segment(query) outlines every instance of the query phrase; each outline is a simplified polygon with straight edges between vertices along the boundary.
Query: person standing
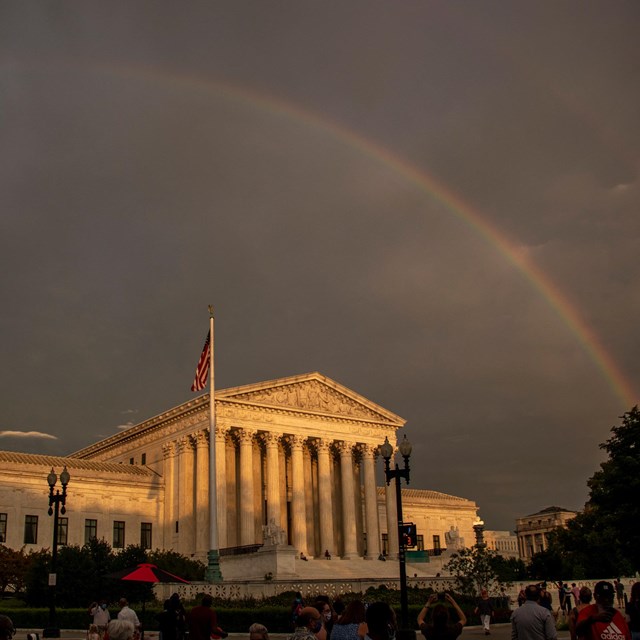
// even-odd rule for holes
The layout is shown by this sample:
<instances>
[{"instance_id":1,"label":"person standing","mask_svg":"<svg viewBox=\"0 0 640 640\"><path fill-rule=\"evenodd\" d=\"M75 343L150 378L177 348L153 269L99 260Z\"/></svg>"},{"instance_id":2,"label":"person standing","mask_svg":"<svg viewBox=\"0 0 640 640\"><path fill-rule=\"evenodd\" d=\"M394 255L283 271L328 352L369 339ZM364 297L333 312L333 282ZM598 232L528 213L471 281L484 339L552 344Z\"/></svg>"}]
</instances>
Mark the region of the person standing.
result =
<instances>
[{"instance_id":1,"label":"person standing","mask_svg":"<svg viewBox=\"0 0 640 640\"><path fill-rule=\"evenodd\" d=\"M364 604L361 600L353 600L347 606L344 612L338 619L333 626L331 636L332 640L353 640L364 639L367 632L365 620L366 612Z\"/></svg>"},{"instance_id":2,"label":"person standing","mask_svg":"<svg viewBox=\"0 0 640 640\"><path fill-rule=\"evenodd\" d=\"M121 608L117 615L117 619L127 621L132 623L134 628L134 638L139 636L141 625L137 615L134 610L129 607L126 598L121 598L119 601L119 605Z\"/></svg>"},{"instance_id":3,"label":"person standing","mask_svg":"<svg viewBox=\"0 0 640 640\"><path fill-rule=\"evenodd\" d=\"M249 628L249 640L269 640L269 635L268 630L263 624L257 623L253 623Z\"/></svg>"},{"instance_id":4,"label":"person standing","mask_svg":"<svg viewBox=\"0 0 640 640\"><path fill-rule=\"evenodd\" d=\"M426 640L454 640L460 635L467 620L463 612L454 599L449 594L445 593L441 597L436 594L432 594L423 608L420 612L417 619L418 625ZM449 609L443 602L447 602L452 605L458 617L458 622L452 623L450 619ZM442 600L437 605L438 600Z\"/></svg>"},{"instance_id":5,"label":"person standing","mask_svg":"<svg viewBox=\"0 0 640 640\"><path fill-rule=\"evenodd\" d=\"M569 628L571 640L577 640L576 627L577 621L580 611L590 605L592 598L592 591L587 587L583 587L579 590L579 594L576 606L571 611L569 615Z\"/></svg>"},{"instance_id":6,"label":"person standing","mask_svg":"<svg viewBox=\"0 0 640 640\"><path fill-rule=\"evenodd\" d=\"M372 640L388 640L395 638L397 630L397 623L395 614L392 608L386 602L374 602L366 609L366 622L368 630L367 636Z\"/></svg>"},{"instance_id":7,"label":"person standing","mask_svg":"<svg viewBox=\"0 0 640 640\"><path fill-rule=\"evenodd\" d=\"M212 609L213 599L211 595L205 594L202 599L201 605L195 606L190 612L187 618L187 622L190 640L211 640L212 634L219 635L221 630L219 629L218 625L216 612Z\"/></svg>"},{"instance_id":8,"label":"person standing","mask_svg":"<svg viewBox=\"0 0 640 640\"><path fill-rule=\"evenodd\" d=\"M478 600L474 613L479 616L486 636L490 634L490 627L491 619L494 614L494 609L490 598L486 589L482 589L480 597Z\"/></svg>"},{"instance_id":9,"label":"person standing","mask_svg":"<svg viewBox=\"0 0 640 640\"><path fill-rule=\"evenodd\" d=\"M640 640L640 582L635 582L631 588L629 600L625 609L628 625L632 635L632 640Z\"/></svg>"},{"instance_id":10,"label":"person standing","mask_svg":"<svg viewBox=\"0 0 640 640\"><path fill-rule=\"evenodd\" d=\"M558 591L559 603L558 614L562 613L564 616L565 604L565 593L564 584L561 580L557 583L555 583Z\"/></svg>"},{"instance_id":11,"label":"person standing","mask_svg":"<svg viewBox=\"0 0 640 640\"><path fill-rule=\"evenodd\" d=\"M618 577L614 581L614 586L616 594L617 600L617 604L618 608L623 608L625 603L624 602L624 585Z\"/></svg>"},{"instance_id":12,"label":"person standing","mask_svg":"<svg viewBox=\"0 0 640 640\"><path fill-rule=\"evenodd\" d=\"M581 588L576 585L576 583L572 583L571 587L571 591L575 605L573 606L578 606L578 605L580 601L580 592Z\"/></svg>"},{"instance_id":13,"label":"person standing","mask_svg":"<svg viewBox=\"0 0 640 640\"><path fill-rule=\"evenodd\" d=\"M4 615L0 615L0 640L11 640L15 632L15 628L12 621L8 616Z\"/></svg>"},{"instance_id":14,"label":"person standing","mask_svg":"<svg viewBox=\"0 0 640 640\"><path fill-rule=\"evenodd\" d=\"M107 606L107 601L101 598L100 602L93 602L89 607L89 613L93 618L93 624L97 627L100 638L103 638L108 624L111 619L110 613Z\"/></svg>"},{"instance_id":15,"label":"person standing","mask_svg":"<svg viewBox=\"0 0 640 640\"><path fill-rule=\"evenodd\" d=\"M313 606L303 607L298 616L296 622L296 627L293 633L287 640L316 640L316 635L322 628L322 620L319 611Z\"/></svg>"},{"instance_id":16,"label":"person standing","mask_svg":"<svg viewBox=\"0 0 640 640\"><path fill-rule=\"evenodd\" d=\"M600 581L595 585L594 592L596 603L584 608L579 614L576 626L576 634L578 639L591 640L631 640L631 634L624 616L613 606L615 595L615 589L612 583L605 581Z\"/></svg>"},{"instance_id":17,"label":"person standing","mask_svg":"<svg viewBox=\"0 0 640 640\"><path fill-rule=\"evenodd\" d=\"M552 595L547 589L547 582L541 582L539 588L539 594L540 594L538 602L539 605L551 611L552 611Z\"/></svg>"},{"instance_id":18,"label":"person standing","mask_svg":"<svg viewBox=\"0 0 640 640\"><path fill-rule=\"evenodd\" d=\"M527 586L525 590L525 601L522 606L515 610L511 616L511 640L557 640L557 631L554 618L550 610L540 605L541 590L538 585L533 584Z\"/></svg>"}]
</instances>

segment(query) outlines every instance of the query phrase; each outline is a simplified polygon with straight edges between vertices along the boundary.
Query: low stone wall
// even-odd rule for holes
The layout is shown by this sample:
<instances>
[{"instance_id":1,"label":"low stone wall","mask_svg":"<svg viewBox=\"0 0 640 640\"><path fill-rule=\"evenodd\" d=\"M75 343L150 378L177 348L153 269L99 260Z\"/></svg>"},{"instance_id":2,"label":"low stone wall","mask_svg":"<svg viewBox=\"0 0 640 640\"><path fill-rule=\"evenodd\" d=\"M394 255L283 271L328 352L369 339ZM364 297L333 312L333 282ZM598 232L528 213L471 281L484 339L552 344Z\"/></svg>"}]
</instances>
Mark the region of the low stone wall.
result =
<instances>
[{"instance_id":1,"label":"low stone wall","mask_svg":"<svg viewBox=\"0 0 640 640\"><path fill-rule=\"evenodd\" d=\"M379 580L368 578L369 579L329 580L318 581L310 580L264 580L258 581L244 580L226 581L222 583L194 582L190 584L176 583L156 584L155 589L156 597L162 601L175 592L183 599L192 600L199 594L208 593L215 597L230 599L239 599L248 597L263 598L275 596L285 592L301 592L305 600L312 600L316 595L325 594L332 598L348 593L364 593L370 588L384 587L391 590L400 590L399 580ZM415 587L423 589L430 587L437 591L453 591L454 583L452 578L417 579L407 578L407 584L409 588Z\"/></svg>"}]
</instances>

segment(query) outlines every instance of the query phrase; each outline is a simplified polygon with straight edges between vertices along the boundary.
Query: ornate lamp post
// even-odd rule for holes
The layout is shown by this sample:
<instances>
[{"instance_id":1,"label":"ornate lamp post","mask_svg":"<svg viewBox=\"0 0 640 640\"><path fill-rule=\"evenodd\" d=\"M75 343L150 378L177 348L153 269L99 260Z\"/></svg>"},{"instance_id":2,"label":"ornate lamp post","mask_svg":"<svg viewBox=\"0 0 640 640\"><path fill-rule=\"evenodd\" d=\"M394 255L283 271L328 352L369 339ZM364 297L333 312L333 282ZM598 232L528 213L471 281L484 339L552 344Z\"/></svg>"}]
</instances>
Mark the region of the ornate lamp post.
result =
<instances>
[{"instance_id":1,"label":"ornate lamp post","mask_svg":"<svg viewBox=\"0 0 640 640\"><path fill-rule=\"evenodd\" d=\"M67 486L70 480L70 476L65 465L60 477L62 488L62 494L59 489L54 491L58 478L53 468L46 478L49 485L49 504L48 515L54 515L52 556L51 563L51 570L49 576L49 626L43 630L43 638L60 638L60 630L57 626L55 605L56 585L56 568L59 526L59 514L65 514L66 506Z\"/></svg>"},{"instance_id":2,"label":"ornate lamp post","mask_svg":"<svg viewBox=\"0 0 640 640\"><path fill-rule=\"evenodd\" d=\"M404 469L400 469L398 465L394 460L394 469L390 469L390 461L394 451L392 446L386 437L384 443L380 448L380 453L384 459L385 469L384 468L387 485L395 478L397 518L397 530L399 550L400 584L401 600L401 622L397 640L410 639L415 639L415 631L408 628L408 598L406 572L406 551L403 530L402 499L401 492L401 478L405 479L406 483L409 484L410 478L409 458L413 447L405 435L398 448L404 460Z\"/></svg>"}]
</instances>

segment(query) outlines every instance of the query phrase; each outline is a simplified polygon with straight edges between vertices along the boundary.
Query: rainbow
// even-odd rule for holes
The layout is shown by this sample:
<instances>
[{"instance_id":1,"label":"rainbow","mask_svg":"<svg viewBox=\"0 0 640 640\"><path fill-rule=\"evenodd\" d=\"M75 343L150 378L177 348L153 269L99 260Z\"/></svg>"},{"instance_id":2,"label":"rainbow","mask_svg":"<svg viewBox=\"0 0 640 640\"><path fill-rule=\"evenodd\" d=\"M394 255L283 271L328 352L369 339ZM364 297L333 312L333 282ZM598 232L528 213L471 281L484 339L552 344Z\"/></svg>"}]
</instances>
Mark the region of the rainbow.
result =
<instances>
[{"instance_id":1,"label":"rainbow","mask_svg":"<svg viewBox=\"0 0 640 640\"><path fill-rule=\"evenodd\" d=\"M526 252L478 211L445 185L387 148L351 130L301 107L246 88L200 76L145 67L102 65L87 66L67 61L68 65L92 73L100 73L126 79L151 81L182 86L191 90L212 92L274 114L287 117L330 134L340 143L345 144L374 159L398 174L445 207L450 212L462 220L518 270L542 296L557 314L604 376L614 393L623 404L625 410L637 403L637 396L630 382L604 347L594 330L588 325L568 298L542 270L530 260Z\"/></svg>"}]
</instances>

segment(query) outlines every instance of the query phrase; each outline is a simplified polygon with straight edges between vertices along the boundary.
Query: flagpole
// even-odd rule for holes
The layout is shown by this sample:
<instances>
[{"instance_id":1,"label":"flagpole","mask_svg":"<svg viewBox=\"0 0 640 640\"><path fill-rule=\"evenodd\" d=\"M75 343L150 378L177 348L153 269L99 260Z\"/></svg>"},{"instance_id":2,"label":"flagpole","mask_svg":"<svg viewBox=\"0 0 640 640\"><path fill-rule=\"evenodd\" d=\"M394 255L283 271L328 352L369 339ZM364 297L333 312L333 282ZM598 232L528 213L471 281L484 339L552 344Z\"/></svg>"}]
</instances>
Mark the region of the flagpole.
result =
<instances>
[{"instance_id":1,"label":"flagpole","mask_svg":"<svg viewBox=\"0 0 640 640\"><path fill-rule=\"evenodd\" d=\"M210 364L209 371L210 383L209 420L210 424L209 441L209 525L210 531L207 576L209 582L219 582L223 579L220 571L217 514L217 487L216 464L216 423L215 400L214 353L214 311L213 306L209 304L210 323L209 332L209 352Z\"/></svg>"}]
</instances>

